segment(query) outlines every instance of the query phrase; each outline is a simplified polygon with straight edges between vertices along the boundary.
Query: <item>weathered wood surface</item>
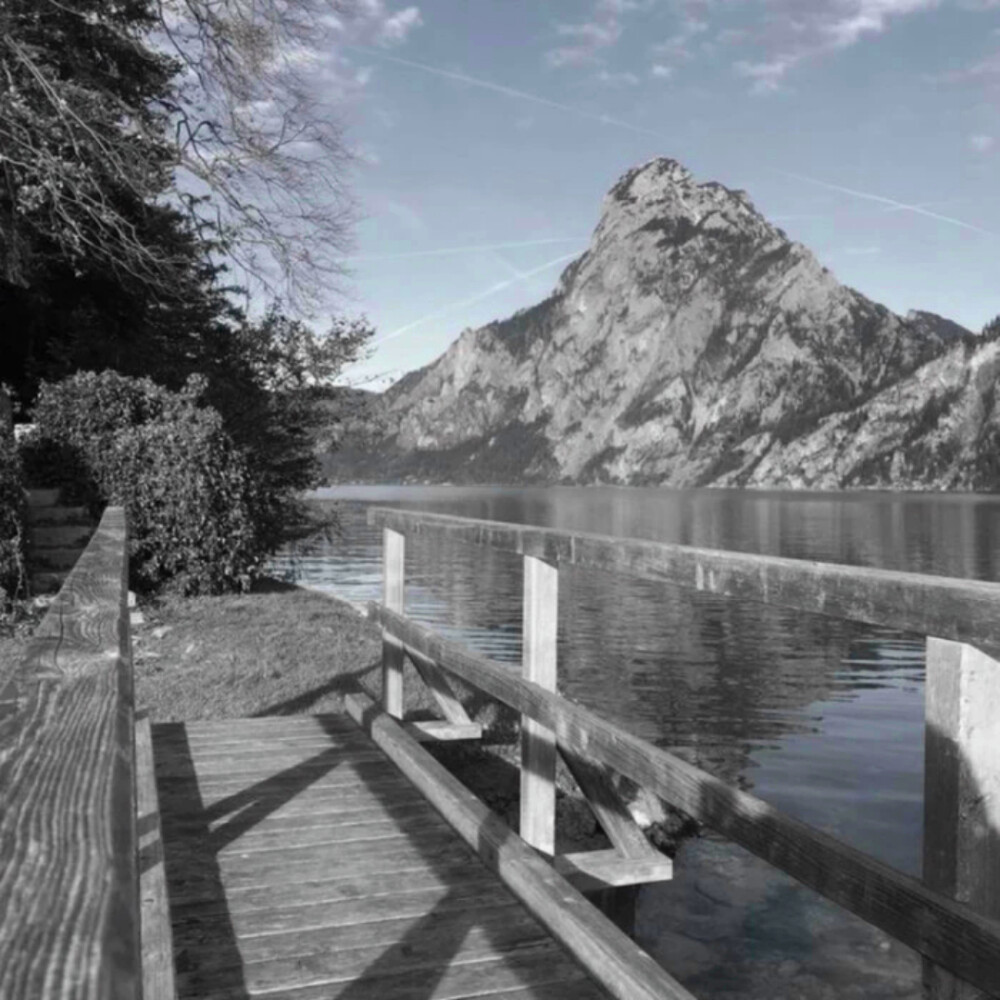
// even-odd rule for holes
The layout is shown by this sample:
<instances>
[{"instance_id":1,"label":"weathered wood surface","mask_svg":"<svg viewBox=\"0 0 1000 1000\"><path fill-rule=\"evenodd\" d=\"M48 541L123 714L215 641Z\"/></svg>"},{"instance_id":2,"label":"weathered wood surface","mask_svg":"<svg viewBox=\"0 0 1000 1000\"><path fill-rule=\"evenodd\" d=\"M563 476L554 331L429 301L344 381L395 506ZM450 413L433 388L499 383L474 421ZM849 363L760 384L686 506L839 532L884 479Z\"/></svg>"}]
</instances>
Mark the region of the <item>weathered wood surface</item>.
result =
<instances>
[{"instance_id":1,"label":"weathered wood surface","mask_svg":"<svg viewBox=\"0 0 1000 1000\"><path fill-rule=\"evenodd\" d=\"M155 780L151 726L148 715L136 720L135 734L136 810L137 823L139 884L141 915L142 1000L175 1000L176 996L170 914L165 873L158 797Z\"/></svg>"},{"instance_id":2,"label":"weathered wood surface","mask_svg":"<svg viewBox=\"0 0 1000 1000\"><path fill-rule=\"evenodd\" d=\"M459 838L422 794L348 718L333 715L163 725L153 728L179 997L219 998L424 1000L498 996L498 1000L595 1000L602 995L581 969Z\"/></svg>"},{"instance_id":3,"label":"weathered wood surface","mask_svg":"<svg viewBox=\"0 0 1000 1000\"><path fill-rule=\"evenodd\" d=\"M404 608L405 560L405 536L385 528L383 534L383 604L403 614ZM404 702L403 677L403 652L389 636L383 636L383 658L382 667L383 703L389 713L396 718L402 718Z\"/></svg>"},{"instance_id":4,"label":"weathered wood surface","mask_svg":"<svg viewBox=\"0 0 1000 1000\"><path fill-rule=\"evenodd\" d=\"M554 733L528 716L522 716L520 734L520 836L530 845L550 857L555 854L555 798L556 747ZM522 674L526 679L550 691L556 691L557 680L558 569L527 555L524 559L523 617L523 651Z\"/></svg>"},{"instance_id":5,"label":"weathered wood surface","mask_svg":"<svg viewBox=\"0 0 1000 1000\"><path fill-rule=\"evenodd\" d=\"M932 637L927 640L927 668L925 692L925 783L923 880L929 887L969 905L977 913L1000 920L1000 663L968 645ZM927 960L924 964L924 994L927 1000L980 1000L985 994Z\"/></svg>"},{"instance_id":6,"label":"weathered wood surface","mask_svg":"<svg viewBox=\"0 0 1000 1000\"><path fill-rule=\"evenodd\" d=\"M673 875L673 862L667 856L655 851L641 857L624 857L617 849L576 852L556 856L553 862L555 869L581 891L590 891L670 880Z\"/></svg>"},{"instance_id":7,"label":"weathered wood surface","mask_svg":"<svg viewBox=\"0 0 1000 1000\"><path fill-rule=\"evenodd\" d=\"M988 992L1000 995L1000 922L982 916L867 855L737 789L661 749L653 747L589 711L518 677L509 667L469 652L417 623L372 603L368 614L406 645L429 657L461 679L556 731L558 744L607 765L817 891L864 918L939 965Z\"/></svg>"},{"instance_id":8,"label":"weathered wood surface","mask_svg":"<svg viewBox=\"0 0 1000 1000\"><path fill-rule=\"evenodd\" d=\"M693 996L591 904L584 897L449 772L364 694L346 696L345 708L395 764L427 798L468 845L476 850L480 858L608 993L620 1000L694 1000Z\"/></svg>"},{"instance_id":9,"label":"weathered wood surface","mask_svg":"<svg viewBox=\"0 0 1000 1000\"><path fill-rule=\"evenodd\" d=\"M369 522L405 534L439 536L532 556L554 564L566 563L668 583L703 592L868 623L972 644L1000 658L1000 584L701 548L386 508L369 508Z\"/></svg>"},{"instance_id":10,"label":"weathered wood surface","mask_svg":"<svg viewBox=\"0 0 1000 1000\"><path fill-rule=\"evenodd\" d=\"M409 658L434 698L447 721L460 726L470 725L472 722L464 707L452 688L446 674L442 671L430 660L417 654L410 653Z\"/></svg>"},{"instance_id":11,"label":"weathered wood surface","mask_svg":"<svg viewBox=\"0 0 1000 1000\"><path fill-rule=\"evenodd\" d=\"M62 998L108 1000L138 997L140 989L139 924L133 760L133 693L128 628L126 530L123 510L110 508L13 671L0 677L0 996L15 998Z\"/></svg>"}]
</instances>

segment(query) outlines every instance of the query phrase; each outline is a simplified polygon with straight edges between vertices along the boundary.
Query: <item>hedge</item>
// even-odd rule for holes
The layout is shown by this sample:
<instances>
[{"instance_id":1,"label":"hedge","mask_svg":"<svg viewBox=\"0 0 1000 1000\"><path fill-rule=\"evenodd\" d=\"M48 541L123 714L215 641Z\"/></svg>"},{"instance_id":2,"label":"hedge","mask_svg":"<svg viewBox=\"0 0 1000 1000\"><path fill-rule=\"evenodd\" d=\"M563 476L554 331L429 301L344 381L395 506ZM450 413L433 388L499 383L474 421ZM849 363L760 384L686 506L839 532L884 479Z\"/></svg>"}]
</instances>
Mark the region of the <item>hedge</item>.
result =
<instances>
[{"instance_id":1,"label":"hedge","mask_svg":"<svg viewBox=\"0 0 1000 1000\"><path fill-rule=\"evenodd\" d=\"M129 526L130 574L132 588L144 592L166 589L186 594L215 593L246 588L260 569L268 549L252 514L259 505L244 456L226 432L219 412L199 402L205 381L193 377L181 392L171 392L147 378L131 378L109 371L79 373L59 383L43 383L34 409L35 435L25 447L25 461L38 477L46 468L61 481L64 497L96 507L112 504L125 505Z\"/></svg>"}]
</instances>

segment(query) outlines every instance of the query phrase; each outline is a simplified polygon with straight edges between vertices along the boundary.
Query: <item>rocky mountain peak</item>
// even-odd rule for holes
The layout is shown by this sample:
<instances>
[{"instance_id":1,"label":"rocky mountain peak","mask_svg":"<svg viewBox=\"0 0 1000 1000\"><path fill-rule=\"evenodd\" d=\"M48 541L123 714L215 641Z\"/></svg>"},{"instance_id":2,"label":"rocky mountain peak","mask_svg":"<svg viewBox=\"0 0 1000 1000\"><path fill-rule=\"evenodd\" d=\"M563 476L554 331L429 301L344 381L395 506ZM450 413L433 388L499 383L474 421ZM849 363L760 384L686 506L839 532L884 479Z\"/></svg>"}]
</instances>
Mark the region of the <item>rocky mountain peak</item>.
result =
<instances>
[{"instance_id":1,"label":"rocky mountain peak","mask_svg":"<svg viewBox=\"0 0 1000 1000\"><path fill-rule=\"evenodd\" d=\"M678 162L664 156L630 170L610 189L588 250L565 269L553 294L534 306L461 336L439 360L401 381L385 396L391 439L406 468L439 469L438 476L486 481L603 481L681 485L749 482L767 455L779 454L791 440L810 433L831 415L852 410L934 358L968 331L930 313L914 312L904 319L842 284L803 246L764 219L744 192L698 180Z\"/></svg>"}]
</instances>

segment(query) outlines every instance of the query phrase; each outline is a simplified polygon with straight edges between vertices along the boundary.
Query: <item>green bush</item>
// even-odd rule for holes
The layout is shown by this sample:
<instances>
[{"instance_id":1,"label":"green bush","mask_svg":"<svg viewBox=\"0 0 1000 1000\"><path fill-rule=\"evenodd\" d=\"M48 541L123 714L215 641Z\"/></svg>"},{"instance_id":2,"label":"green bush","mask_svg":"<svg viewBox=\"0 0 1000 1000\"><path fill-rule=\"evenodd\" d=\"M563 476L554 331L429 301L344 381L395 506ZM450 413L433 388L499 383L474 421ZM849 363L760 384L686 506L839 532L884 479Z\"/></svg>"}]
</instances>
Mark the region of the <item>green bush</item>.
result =
<instances>
[{"instance_id":1,"label":"green bush","mask_svg":"<svg viewBox=\"0 0 1000 1000\"><path fill-rule=\"evenodd\" d=\"M0 427L0 614L8 613L12 601L24 594L26 580L24 550L26 515L26 503L20 459L12 436Z\"/></svg>"},{"instance_id":2,"label":"green bush","mask_svg":"<svg viewBox=\"0 0 1000 1000\"><path fill-rule=\"evenodd\" d=\"M147 379L135 379L107 371L100 374L84 371L56 384L42 383L34 412L37 432L27 452L65 455L68 465L74 458L83 478L74 485L78 497L96 497L99 504L124 505L128 516L131 585L140 592L167 589L187 594L214 593L246 588L266 557L267 543L254 523L254 510L260 506L244 455L234 445L217 411L200 403L204 381L194 377L176 394Z\"/></svg>"}]
</instances>

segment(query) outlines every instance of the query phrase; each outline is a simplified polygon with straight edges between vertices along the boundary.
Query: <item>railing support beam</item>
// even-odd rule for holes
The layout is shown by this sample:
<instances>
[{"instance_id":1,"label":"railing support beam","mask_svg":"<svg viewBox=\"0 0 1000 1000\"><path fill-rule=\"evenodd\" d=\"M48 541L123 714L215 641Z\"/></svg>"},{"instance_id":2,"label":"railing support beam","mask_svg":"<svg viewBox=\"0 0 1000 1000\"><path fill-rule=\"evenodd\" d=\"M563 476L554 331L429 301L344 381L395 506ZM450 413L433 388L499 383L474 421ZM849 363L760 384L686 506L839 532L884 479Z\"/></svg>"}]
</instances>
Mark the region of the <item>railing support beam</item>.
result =
<instances>
[{"instance_id":1,"label":"railing support beam","mask_svg":"<svg viewBox=\"0 0 1000 1000\"><path fill-rule=\"evenodd\" d=\"M405 536L389 528L383 528L383 603L388 608L402 614L404 610L405 552ZM403 670L404 653L400 644L383 629L382 683L383 687L383 706L387 714L401 720L404 712Z\"/></svg>"},{"instance_id":2,"label":"railing support beam","mask_svg":"<svg viewBox=\"0 0 1000 1000\"><path fill-rule=\"evenodd\" d=\"M930 888L963 902L985 917L1000 918L1000 664L972 645L928 636L926 653L925 735L924 883ZM924 959L924 1000L980 1000L988 995Z\"/></svg>"},{"instance_id":3,"label":"railing support beam","mask_svg":"<svg viewBox=\"0 0 1000 1000\"><path fill-rule=\"evenodd\" d=\"M525 715L521 717L520 836L529 844L551 858L555 853L555 784L556 746L555 733ZM558 569L531 556L524 556L523 626L523 678L555 693L557 677Z\"/></svg>"}]
</instances>

